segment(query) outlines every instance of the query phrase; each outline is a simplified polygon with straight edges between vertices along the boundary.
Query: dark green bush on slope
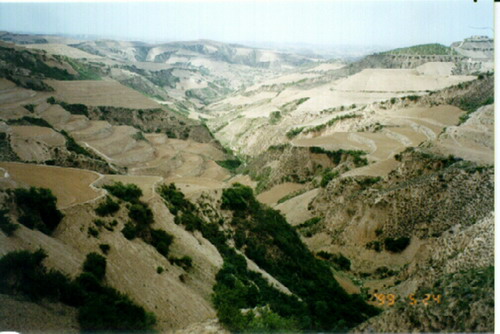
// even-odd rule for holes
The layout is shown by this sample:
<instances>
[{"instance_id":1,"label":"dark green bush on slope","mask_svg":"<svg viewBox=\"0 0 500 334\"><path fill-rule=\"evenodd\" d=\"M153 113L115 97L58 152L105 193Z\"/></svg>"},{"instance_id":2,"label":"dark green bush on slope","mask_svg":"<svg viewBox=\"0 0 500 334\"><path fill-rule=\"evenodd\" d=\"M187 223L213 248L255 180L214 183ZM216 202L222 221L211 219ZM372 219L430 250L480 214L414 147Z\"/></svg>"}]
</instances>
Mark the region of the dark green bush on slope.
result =
<instances>
[{"instance_id":1,"label":"dark green bush on slope","mask_svg":"<svg viewBox=\"0 0 500 334\"><path fill-rule=\"evenodd\" d=\"M177 215L178 210L189 212L194 210L194 205L187 200L185 198L183 193L177 189L175 185L172 183L168 185L161 185L157 190L161 197L167 202L167 206L172 214Z\"/></svg>"},{"instance_id":2,"label":"dark green bush on slope","mask_svg":"<svg viewBox=\"0 0 500 334\"><path fill-rule=\"evenodd\" d=\"M399 253L406 249L407 247L410 243L410 238L406 237L401 237L396 239L392 238L386 238L384 241L384 245L386 250L391 251L389 252Z\"/></svg>"},{"instance_id":3,"label":"dark green bush on slope","mask_svg":"<svg viewBox=\"0 0 500 334\"><path fill-rule=\"evenodd\" d=\"M150 244L161 254L167 258L169 253L169 249L171 245L173 242L173 236L162 230L156 229L152 229L151 232L151 240Z\"/></svg>"},{"instance_id":4,"label":"dark green bush on slope","mask_svg":"<svg viewBox=\"0 0 500 334\"><path fill-rule=\"evenodd\" d=\"M96 213L100 216L104 216L111 215L115 213L120 209L120 205L111 198L107 196L105 201L100 203L96 209L95 210Z\"/></svg>"},{"instance_id":5,"label":"dark green bush on slope","mask_svg":"<svg viewBox=\"0 0 500 334\"><path fill-rule=\"evenodd\" d=\"M96 278L100 281L104 279L106 271L106 259L101 255L93 252L88 254L85 261L83 265L83 271L91 273Z\"/></svg>"},{"instance_id":6,"label":"dark green bush on slope","mask_svg":"<svg viewBox=\"0 0 500 334\"><path fill-rule=\"evenodd\" d=\"M27 227L31 229L37 229L46 234L51 234L62 220L63 214L57 209L56 204L57 200L56 198L49 189L42 188L30 187L29 189L19 188L14 190L14 198L20 212L19 222Z\"/></svg>"},{"instance_id":7,"label":"dark green bush on slope","mask_svg":"<svg viewBox=\"0 0 500 334\"><path fill-rule=\"evenodd\" d=\"M102 186L105 189L114 196L123 200L127 202L134 203L139 201L139 199L142 195L142 191L137 185L133 184L128 184L126 185L121 182L115 182L114 184Z\"/></svg>"},{"instance_id":8,"label":"dark green bush on slope","mask_svg":"<svg viewBox=\"0 0 500 334\"><path fill-rule=\"evenodd\" d=\"M5 215L8 213L8 210L0 210L0 230L1 230L8 236L12 236L14 232L18 229L19 225L12 223L12 222L8 216Z\"/></svg>"}]
</instances>

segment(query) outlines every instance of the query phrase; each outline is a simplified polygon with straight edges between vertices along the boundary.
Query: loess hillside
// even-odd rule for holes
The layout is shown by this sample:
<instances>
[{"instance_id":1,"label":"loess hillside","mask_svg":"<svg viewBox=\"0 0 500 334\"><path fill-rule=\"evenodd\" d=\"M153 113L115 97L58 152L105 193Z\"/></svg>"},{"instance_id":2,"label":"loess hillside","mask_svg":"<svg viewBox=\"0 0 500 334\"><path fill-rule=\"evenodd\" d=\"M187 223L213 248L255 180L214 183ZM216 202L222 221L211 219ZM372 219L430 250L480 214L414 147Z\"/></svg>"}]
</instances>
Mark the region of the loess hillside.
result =
<instances>
[{"instance_id":1,"label":"loess hillside","mask_svg":"<svg viewBox=\"0 0 500 334\"><path fill-rule=\"evenodd\" d=\"M0 300L0 330L49 331L155 330L167 333L305 332L493 332L494 220L494 83L492 40L476 36L448 46L437 44L418 45L370 55L355 61L329 60L206 40L157 44L108 40L82 41L53 36L37 36L0 32L0 151Z\"/></svg>"}]
</instances>

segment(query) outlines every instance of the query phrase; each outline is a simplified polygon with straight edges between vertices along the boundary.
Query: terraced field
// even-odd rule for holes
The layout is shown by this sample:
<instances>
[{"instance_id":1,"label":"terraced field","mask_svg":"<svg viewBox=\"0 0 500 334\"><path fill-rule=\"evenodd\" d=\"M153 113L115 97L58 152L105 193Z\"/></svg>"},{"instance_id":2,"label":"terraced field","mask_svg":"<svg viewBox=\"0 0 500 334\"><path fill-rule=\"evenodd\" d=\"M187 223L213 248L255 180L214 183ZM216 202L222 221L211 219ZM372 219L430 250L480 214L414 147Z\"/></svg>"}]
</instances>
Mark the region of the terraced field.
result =
<instances>
[{"instance_id":1,"label":"terraced field","mask_svg":"<svg viewBox=\"0 0 500 334\"><path fill-rule=\"evenodd\" d=\"M93 106L108 106L143 109L154 108L160 108L160 105L140 93L117 82L112 80L106 80L94 81L90 80L68 81L47 80L47 83L56 90L55 96L59 99L68 103L78 103Z\"/></svg>"},{"instance_id":2,"label":"terraced field","mask_svg":"<svg viewBox=\"0 0 500 334\"><path fill-rule=\"evenodd\" d=\"M11 179L20 184L39 187L49 188L58 199L57 205L61 208L65 208L74 205L94 200L102 195L102 191L95 188L92 184L100 178L99 174L91 171L60 167L8 162L0 162L0 167L3 171L2 175L4 179Z\"/></svg>"}]
</instances>

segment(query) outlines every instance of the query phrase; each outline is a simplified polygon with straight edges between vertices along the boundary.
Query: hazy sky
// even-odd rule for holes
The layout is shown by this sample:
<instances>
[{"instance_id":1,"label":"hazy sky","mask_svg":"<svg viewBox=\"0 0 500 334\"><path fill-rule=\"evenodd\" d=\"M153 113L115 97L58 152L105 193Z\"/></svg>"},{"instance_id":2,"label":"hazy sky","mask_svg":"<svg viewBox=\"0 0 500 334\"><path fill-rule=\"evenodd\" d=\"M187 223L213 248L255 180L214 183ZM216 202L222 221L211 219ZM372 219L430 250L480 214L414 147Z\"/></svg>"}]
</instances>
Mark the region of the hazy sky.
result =
<instances>
[{"instance_id":1,"label":"hazy sky","mask_svg":"<svg viewBox=\"0 0 500 334\"><path fill-rule=\"evenodd\" d=\"M227 42L255 42L307 43L321 45L336 45L340 44L363 45L403 46L435 42L446 44L474 35L493 35L493 0L480 0L476 3L471 0L447 0L347 1L183 1L139 3L135 2L81 3L0 3L0 30L23 32L55 34L59 33L95 35L106 37L151 41L209 39Z\"/></svg>"}]
</instances>

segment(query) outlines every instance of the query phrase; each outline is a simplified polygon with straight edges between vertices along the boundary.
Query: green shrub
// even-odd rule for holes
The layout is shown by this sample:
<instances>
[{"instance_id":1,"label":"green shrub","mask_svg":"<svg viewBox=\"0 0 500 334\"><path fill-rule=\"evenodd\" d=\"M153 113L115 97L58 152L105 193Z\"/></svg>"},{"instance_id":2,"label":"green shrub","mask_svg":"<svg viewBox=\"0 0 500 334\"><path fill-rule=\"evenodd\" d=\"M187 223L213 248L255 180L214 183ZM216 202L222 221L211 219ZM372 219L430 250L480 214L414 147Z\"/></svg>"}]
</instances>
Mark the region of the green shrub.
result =
<instances>
[{"instance_id":1,"label":"green shrub","mask_svg":"<svg viewBox=\"0 0 500 334\"><path fill-rule=\"evenodd\" d=\"M203 220L201 219L196 215L191 212L187 212L185 213L179 214L175 217L174 221L177 225L178 224L184 225L187 231L188 231L202 230Z\"/></svg>"},{"instance_id":2,"label":"green shrub","mask_svg":"<svg viewBox=\"0 0 500 334\"><path fill-rule=\"evenodd\" d=\"M356 180L356 183L361 186L362 189L366 189L366 188L370 187L375 184L382 180L382 178L380 177L366 177L360 180Z\"/></svg>"},{"instance_id":3,"label":"green shrub","mask_svg":"<svg viewBox=\"0 0 500 334\"><path fill-rule=\"evenodd\" d=\"M275 112L271 112L269 116L269 123L272 125L274 125L278 123L281 119L282 118L281 113L280 111L273 111Z\"/></svg>"},{"instance_id":4,"label":"green shrub","mask_svg":"<svg viewBox=\"0 0 500 334\"><path fill-rule=\"evenodd\" d=\"M17 224L12 223L11 219L7 216L5 215L10 211L8 210L0 210L0 230L1 230L8 236L12 236L13 234L19 227Z\"/></svg>"},{"instance_id":5,"label":"green shrub","mask_svg":"<svg viewBox=\"0 0 500 334\"><path fill-rule=\"evenodd\" d=\"M379 279L383 279L389 277L389 276L393 276L397 274L397 272L389 269L388 267L384 266L380 267L379 267L374 271L374 275Z\"/></svg>"},{"instance_id":6,"label":"green shrub","mask_svg":"<svg viewBox=\"0 0 500 334\"><path fill-rule=\"evenodd\" d=\"M91 158L95 157L88 150L78 144L66 131L62 130L61 129L61 133L66 139L66 147L69 151L86 156Z\"/></svg>"},{"instance_id":7,"label":"green shrub","mask_svg":"<svg viewBox=\"0 0 500 334\"><path fill-rule=\"evenodd\" d=\"M420 99L420 96L416 95L412 95L404 97L410 100L410 101L414 102Z\"/></svg>"},{"instance_id":8,"label":"green shrub","mask_svg":"<svg viewBox=\"0 0 500 334\"><path fill-rule=\"evenodd\" d=\"M96 214L100 216L104 216L111 215L115 213L120 209L120 205L107 195L106 198L104 202L101 202L95 210Z\"/></svg>"},{"instance_id":9,"label":"green shrub","mask_svg":"<svg viewBox=\"0 0 500 334\"><path fill-rule=\"evenodd\" d=\"M385 249L391 252L395 253L399 253L405 250L410 243L410 238L406 237L402 237L395 239L389 237L384 240L384 245Z\"/></svg>"},{"instance_id":10,"label":"green shrub","mask_svg":"<svg viewBox=\"0 0 500 334\"><path fill-rule=\"evenodd\" d=\"M8 294L22 294L35 301L45 298L56 301L62 300L71 305L75 306L79 304L78 300L81 296L72 284L67 276L55 270L47 270L42 262L47 256L44 250L40 249L34 252L24 251L17 251L11 252L0 258L0 292Z\"/></svg>"},{"instance_id":11,"label":"green shrub","mask_svg":"<svg viewBox=\"0 0 500 334\"><path fill-rule=\"evenodd\" d=\"M309 152L317 154L323 154L327 155L330 160L337 165L340 163L343 156L353 156L353 161L356 167L360 167L363 166L368 165L368 160L362 156L367 154L366 152L358 150L346 150L340 149L336 151L332 151L326 150L320 147L313 146L309 148Z\"/></svg>"},{"instance_id":12,"label":"green shrub","mask_svg":"<svg viewBox=\"0 0 500 334\"><path fill-rule=\"evenodd\" d=\"M323 174L320 184L320 186L324 188L325 187L329 184L328 183L339 175L339 172L337 171L334 172L328 171L327 172Z\"/></svg>"},{"instance_id":13,"label":"green shrub","mask_svg":"<svg viewBox=\"0 0 500 334\"><path fill-rule=\"evenodd\" d=\"M235 172L237 168L241 165L242 162L240 160L236 159L230 159L226 160L219 160L215 162L220 165L220 166L229 170L230 171Z\"/></svg>"},{"instance_id":14,"label":"green shrub","mask_svg":"<svg viewBox=\"0 0 500 334\"><path fill-rule=\"evenodd\" d=\"M80 326L83 331L118 331L147 330L151 329L155 322L155 318L153 314L146 312L142 307L137 305L128 297L109 287L102 287L100 293L94 293L90 294L85 303L79 310L78 319Z\"/></svg>"},{"instance_id":15,"label":"green shrub","mask_svg":"<svg viewBox=\"0 0 500 334\"><path fill-rule=\"evenodd\" d=\"M114 196L119 198L125 201L132 203L138 202L140 197L142 196L142 191L137 185L133 184L126 184L126 185L121 182L115 182L114 184L102 186L105 189Z\"/></svg>"},{"instance_id":16,"label":"green shrub","mask_svg":"<svg viewBox=\"0 0 500 334\"><path fill-rule=\"evenodd\" d=\"M146 204L141 202L137 202L137 203L132 204L130 208L129 209L129 217L141 227L147 225L151 225L154 221L154 219L153 214L151 210Z\"/></svg>"},{"instance_id":17,"label":"green shrub","mask_svg":"<svg viewBox=\"0 0 500 334\"><path fill-rule=\"evenodd\" d=\"M313 217L300 224L295 227L298 229L302 229L311 227L315 225L321 221L321 218L319 217Z\"/></svg>"},{"instance_id":18,"label":"green shrub","mask_svg":"<svg viewBox=\"0 0 500 334\"><path fill-rule=\"evenodd\" d=\"M110 246L107 244L100 244L99 247L102 252L107 255L108 254L110 250Z\"/></svg>"},{"instance_id":19,"label":"green shrub","mask_svg":"<svg viewBox=\"0 0 500 334\"><path fill-rule=\"evenodd\" d=\"M36 105L34 104L27 104L22 106L30 112L33 113L35 112Z\"/></svg>"},{"instance_id":20,"label":"green shrub","mask_svg":"<svg viewBox=\"0 0 500 334\"><path fill-rule=\"evenodd\" d=\"M164 272L164 268L160 266L158 266L156 270L157 273L160 274Z\"/></svg>"},{"instance_id":21,"label":"green shrub","mask_svg":"<svg viewBox=\"0 0 500 334\"><path fill-rule=\"evenodd\" d=\"M253 190L249 187L235 182L231 188L224 189L222 197L222 202L221 209L227 209L242 213L253 208L257 208L258 204L253 195Z\"/></svg>"},{"instance_id":22,"label":"green shrub","mask_svg":"<svg viewBox=\"0 0 500 334\"><path fill-rule=\"evenodd\" d=\"M14 189L14 195L15 201L20 212L19 222L27 227L31 229L37 229L46 234L51 234L59 224L63 218L63 214L57 209L56 204L57 200L56 198L49 189L41 188L31 187L28 189L20 188Z\"/></svg>"},{"instance_id":23,"label":"green shrub","mask_svg":"<svg viewBox=\"0 0 500 334\"><path fill-rule=\"evenodd\" d=\"M295 137L301 133L304 129L304 127L299 127L289 130L286 134L287 138L290 139L294 138Z\"/></svg>"},{"instance_id":24,"label":"green shrub","mask_svg":"<svg viewBox=\"0 0 500 334\"><path fill-rule=\"evenodd\" d=\"M61 101L59 103L64 109L72 114L89 116L88 109L86 105L82 104L69 104Z\"/></svg>"},{"instance_id":25,"label":"green shrub","mask_svg":"<svg viewBox=\"0 0 500 334\"><path fill-rule=\"evenodd\" d=\"M382 250L382 243L379 241L370 241L372 242L368 242L365 246L367 249L371 249L376 251L377 252L381 252Z\"/></svg>"},{"instance_id":26,"label":"green shrub","mask_svg":"<svg viewBox=\"0 0 500 334\"><path fill-rule=\"evenodd\" d=\"M151 229L151 240L150 244L162 255L166 258L168 258L169 250L170 247L173 242L174 237L170 234L162 230L156 229Z\"/></svg>"},{"instance_id":27,"label":"green shrub","mask_svg":"<svg viewBox=\"0 0 500 334\"><path fill-rule=\"evenodd\" d=\"M175 258L173 257L169 258L169 260L172 264L177 265L181 267L185 270L190 270L188 269L192 268L192 258L188 256L184 256L181 258Z\"/></svg>"},{"instance_id":28,"label":"green shrub","mask_svg":"<svg viewBox=\"0 0 500 334\"><path fill-rule=\"evenodd\" d=\"M333 254L331 258L330 259L331 262L334 263L338 270L349 271L351 267L351 261L341 253L337 253L339 254Z\"/></svg>"},{"instance_id":29,"label":"green shrub","mask_svg":"<svg viewBox=\"0 0 500 334\"><path fill-rule=\"evenodd\" d=\"M332 257L334 255L325 251L320 251L317 253L317 257L318 256L323 259L326 260L330 260Z\"/></svg>"},{"instance_id":30,"label":"green shrub","mask_svg":"<svg viewBox=\"0 0 500 334\"><path fill-rule=\"evenodd\" d=\"M85 261L83 265L83 271L92 274L98 281L102 281L104 279L106 271L106 258L99 254L94 252L87 254Z\"/></svg>"},{"instance_id":31,"label":"green shrub","mask_svg":"<svg viewBox=\"0 0 500 334\"><path fill-rule=\"evenodd\" d=\"M93 237L98 238L99 234L99 230L98 230L95 228L91 226L89 227L88 228L87 233L90 238L90 236Z\"/></svg>"},{"instance_id":32,"label":"green shrub","mask_svg":"<svg viewBox=\"0 0 500 334\"><path fill-rule=\"evenodd\" d=\"M157 190L161 197L167 202L167 206L169 210L173 215L177 215L178 211L185 211L187 212L195 210L194 205L190 201L186 200L183 193L177 189L175 185L172 183L168 185L161 185Z\"/></svg>"},{"instance_id":33,"label":"green shrub","mask_svg":"<svg viewBox=\"0 0 500 334\"><path fill-rule=\"evenodd\" d=\"M126 239L131 240L132 240L137 237L138 231L134 223L130 222L127 222L122 230L122 233Z\"/></svg>"}]
</instances>

